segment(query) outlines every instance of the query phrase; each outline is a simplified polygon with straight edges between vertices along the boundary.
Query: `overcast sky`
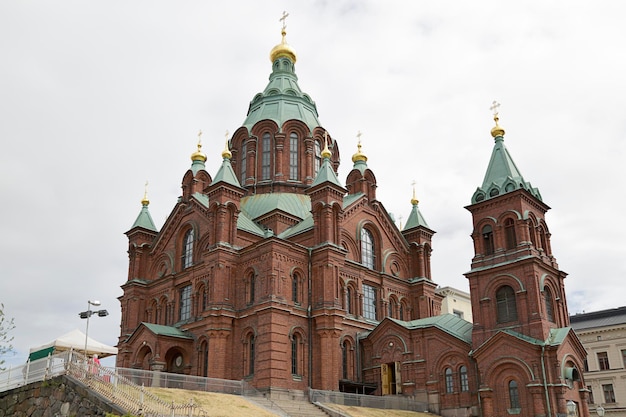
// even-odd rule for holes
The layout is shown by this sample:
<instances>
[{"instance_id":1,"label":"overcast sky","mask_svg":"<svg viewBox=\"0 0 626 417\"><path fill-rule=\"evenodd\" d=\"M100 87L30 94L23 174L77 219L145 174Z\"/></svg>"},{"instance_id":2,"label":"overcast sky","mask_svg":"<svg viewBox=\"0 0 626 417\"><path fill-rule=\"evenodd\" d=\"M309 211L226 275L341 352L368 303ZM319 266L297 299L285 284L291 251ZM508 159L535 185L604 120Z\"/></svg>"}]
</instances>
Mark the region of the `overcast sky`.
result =
<instances>
[{"instance_id":1,"label":"overcast sky","mask_svg":"<svg viewBox=\"0 0 626 417\"><path fill-rule=\"evenodd\" d=\"M119 334L121 288L127 277L127 232L140 210L146 179L151 213L159 229L175 204L201 128L208 173L214 176L220 164L225 131L234 132L244 121L250 100L266 86L271 69L269 50L280 41L280 15L287 10L287 41L298 53L296 68L300 87L316 101L322 126L338 141L342 158L339 178L344 184L361 130L363 150L378 181L377 197L399 222L410 214L413 180L424 218L435 231L432 260L433 279L440 285L469 289L463 273L468 271L473 254L470 213L465 208L477 186L481 185L493 146L491 101L500 101L500 123L506 130L505 143L526 180L539 189L550 210L547 215L553 250L561 269L569 274L565 282L570 314L625 305L626 252L623 173L626 156L626 57L626 3L619 1L296 1L34 1L0 1L0 191L2 198L0 221L0 300L17 327L13 332L16 354L7 363L24 363L30 349L76 328L84 331L86 322L78 317L90 300L98 299L111 315L90 320L89 336L114 346Z\"/></svg>"}]
</instances>

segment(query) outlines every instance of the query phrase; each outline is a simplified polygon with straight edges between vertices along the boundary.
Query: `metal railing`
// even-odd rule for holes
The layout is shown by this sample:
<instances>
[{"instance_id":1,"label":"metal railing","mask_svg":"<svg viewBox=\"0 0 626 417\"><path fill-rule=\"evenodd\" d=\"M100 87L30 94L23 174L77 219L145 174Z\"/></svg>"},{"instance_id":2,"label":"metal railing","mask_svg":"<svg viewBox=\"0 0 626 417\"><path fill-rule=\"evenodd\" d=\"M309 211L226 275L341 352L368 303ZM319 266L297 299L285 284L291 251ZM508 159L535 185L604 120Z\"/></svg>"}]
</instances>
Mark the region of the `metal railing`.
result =
<instances>
[{"instance_id":1,"label":"metal railing","mask_svg":"<svg viewBox=\"0 0 626 417\"><path fill-rule=\"evenodd\" d=\"M384 409L393 409L422 412L428 412L428 403L416 401L413 397L395 396L396 395L385 396L379 396L347 393L335 391L328 391L309 389L309 400L313 403L329 403L354 406Z\"/></svg>"},{"instance_id":2,"label":"metal railing","mask_svg":"<svg viewBox=\"0 0 626 417\"><path fill-rule=\"evenodd\" d=\"M179 404L166 402L146 389L143 385L136 384L129 379L116 373L114 369L103 367L87 360L85 356L73 351L69 351L53 355L16 367L0 373L0 392L35 382L44 381L57 376L67 375L85 384L92 390L123 409L136 415L150 417L192 417L209 415L204 411L191 401L187 404Z\"/></svg>"}]
</instances>

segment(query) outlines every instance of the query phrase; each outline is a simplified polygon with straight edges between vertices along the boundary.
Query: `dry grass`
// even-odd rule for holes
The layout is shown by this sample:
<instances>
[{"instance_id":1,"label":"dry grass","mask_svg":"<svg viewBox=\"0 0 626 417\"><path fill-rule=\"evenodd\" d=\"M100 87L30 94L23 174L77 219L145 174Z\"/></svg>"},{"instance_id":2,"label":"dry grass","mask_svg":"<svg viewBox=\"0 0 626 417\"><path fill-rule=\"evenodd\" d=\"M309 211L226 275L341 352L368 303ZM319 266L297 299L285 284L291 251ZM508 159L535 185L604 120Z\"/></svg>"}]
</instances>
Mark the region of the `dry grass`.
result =
<instances>
[{"instance_id":1,"label":"dry grass","mask_svg":"<svg viewBox=\"0 0 626 417\"><path fill-rule=\"evenodd\" d=\"M253 404L241 396L209 392L185 390L181 389L149 388L150 391L164 400L169 402L173 401L177 404L189 403L190 398L211 417L233 417L244 416L275 417L275 414L269 412L264 409Z\"/></svg>"},{"instance_id":2,"label":"dry grass","mask_svg":"<svg viewBox=\"0 0 626 417\"><path fill-rule=\"evenodd\" d=\"M432 414L408 411L400 410L388 410L362 407L331 404L326 403L325 406L342 412L352 417L433 417Z\"/></svg>"},{"instance_id":3,"label":"dry grass","mask_svg":"<svg viewBox=\"0 0 626 417\"><path fill-rule=\"evenodd\" d=\"M266 417L276 417L274 414L248 401L243 397L236 395L168 388L146 388L167 402L173 401L177 404L189 403L190 398L211 417L238 417L243 416ZM325 406L342 412L352 417L433 417L432 414L423 413L399 410L386 410L371 408L330 404L325 404Z\"/></svg>"}]
</instances>

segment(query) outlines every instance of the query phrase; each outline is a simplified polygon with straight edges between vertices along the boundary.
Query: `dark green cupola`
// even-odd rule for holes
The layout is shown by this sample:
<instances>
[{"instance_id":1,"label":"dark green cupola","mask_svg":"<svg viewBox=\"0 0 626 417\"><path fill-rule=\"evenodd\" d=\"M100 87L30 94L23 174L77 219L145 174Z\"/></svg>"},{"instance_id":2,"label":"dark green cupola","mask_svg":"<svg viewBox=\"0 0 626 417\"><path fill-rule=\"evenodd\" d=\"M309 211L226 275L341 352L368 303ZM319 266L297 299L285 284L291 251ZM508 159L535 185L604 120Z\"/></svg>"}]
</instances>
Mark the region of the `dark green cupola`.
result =
<instances>
[{"instance_id":1,"label":"dark green cupola","mask_svg":"<svg viewBox=\"0 0 626 417\"><path fill-rule=\"evenodd\" d=\"M302 92L297 82L298 78L295 72L295 64L297 57L294 49L288 45L285 39L286 34L285 25L282 29L282 41L271 50L270 57L272 64L272 72L269 77L269 82L264 91L256 95L250 103L246 119L243 124L249 131L259 121L268 119L276 122L280 129L287 120L295 119L303 121L311 131L320 126L317 109L315 103L310 96Z\"/></svg>"},{"instance_id":2,"label":"dark green cupola","mask_svg":"<svg viewBox=\"0 0 626 417\"><path fill-rule=\"evenodd\" d=\"M538 189L533 187L529 182L525 181L521 173L504 144L504 137L505 131L498 123L499 120L498 113L494 113L495 126L491 130L491 134L495 141L494 147L482 185L475 190L471 202L474 204L513 191L520 189L524 189L538 199L542 200L541 195Z\"/></svg>"}]
</instances>

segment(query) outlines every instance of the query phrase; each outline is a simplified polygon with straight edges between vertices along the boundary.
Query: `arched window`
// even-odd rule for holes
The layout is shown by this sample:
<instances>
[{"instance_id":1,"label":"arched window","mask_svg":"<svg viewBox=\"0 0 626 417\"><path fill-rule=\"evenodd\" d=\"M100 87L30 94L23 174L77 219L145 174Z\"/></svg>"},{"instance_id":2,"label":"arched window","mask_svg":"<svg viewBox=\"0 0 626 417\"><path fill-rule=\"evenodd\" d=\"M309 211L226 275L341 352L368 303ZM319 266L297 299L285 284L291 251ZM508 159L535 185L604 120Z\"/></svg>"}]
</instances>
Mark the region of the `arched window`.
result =
<instances>
[{"instance_id":1,"label":"arched window","mask_svg":"<svg viewBox=\"0 0 626 417\"><path fill-rule=\"evenodd\" d=\"M465 366L461 366L459 370L459 376L460 388L462 392L465 392L469 391L469 385L468 380L467 367Z\"/></svg>"},{"instance_id":2,"label":"arched window","mask_svg":"<svg viewBox=\"0 0 626 417\"><path fill-rule=\"evenodd\" d=\"M300 302L299 295L299 277L297 273L294 273L292 277L292 300L295 304Z\"/></svg>"},{"instance_id":3,"label":"arched window","mask_svg":"<svg viewBox=\"0 0 626 417\"><path fill-rule=\"evenodd\" d=\"M483 251L483 255L489 255L494 253L494 248L493 231L491 225L487 225L482 228Z\"/></svg>"},{"instance_id":4,"label":"arched window","mask_svg":"<svg viewBox=\"0 0 626 417\"><path fill-rule=\"evenodd\" d=\"M554 318L553 299L550 289L546 286L544 289L543 293L546 313L546 317L549 321L554 322Z\"/></svg>"},{"instance_id":5,"label":"arched window","mask_svg":"<svg viewBox=\"0 0 626 417\"><path fill-rule=\"evenodd\" d=\"M347 342L344 340L341 346L342 350L342 379L347 380L348 378L348 354L347 350L348 350Z\"/></svg>"},{"instance_id":6,"label":"arched window","mask_svg":"<svg viewBox=\"0 0 626 417\"><path fill-rule=\"evenodd\" d=\"M179 308L179 321L188 320L191 316L191 295L192 285L187 285L180 289Z\"/></svg>"},{"instance_id":7,"label":"arched window","mask_svg":"<svg viewBox=\"0 0 626 417\"><path fill-rule=\"evenodd\" d=\"M247 345L248 343L247 350L248 373L248 375L252 375L254 374L255 362L255 337L252 333L248 336Z\"/></svg>"},{"instance_id":8,"label":"arched window","mask_svg":"<svg viewBox=\"0 0 626 417\"><path fill-rule=\"evenodd\" d=\"M290 168L289 179L294 180L298 180L298 135L295 133L290 133Z\"/></svg>"},{"instance_id":9,"label":"arched window","mask_svg":"<svg viewBox=\"0 0 626 417\"><path fill-rule=\"evenodd\" d=\"M540 242L541 246L547 256L549 254L548 252L548 248L546 232L544 228L545 227L540 226L539 229Z\"/></svg>"},{"instance_id":10,"label":"arched window","mask_svg":"<svg viewBox=\"0 0 626 417\"><path fill-rule=\"evenodd\" d=\"M528 222L529 234L532 246L535 248L537 248L536 228L532 219L529 219Z\"/></svg>"},{"instance_id":11,"label":"arched window","mask_svg":"<svg viewBox=\"0 0 626 417\"><path fill-rule=\"evenodd\" d=\"M396 309L396 304L395 300L391 297L390 297L388 305L388 317L394 318L395 311Z\"/></svg>"},{"instance_id":12,"label":"arched window","mask_svg":"<svg viewBox=\"0 0 626 417\"><path fill-rule=\"evenodd\" d=\"M201 347L201 353L202 351L201 358L202 363L201 367L202 371L202 376L207 377L208 377L209 352L208 347L208 341L203 341Z\"/></svg>"},{"instance_id":13,"label":"arched window","mask_svg":"<svg viewBox=\"0 0 626 417\"><path fill-rule=\"evenodd\" d=\"M320 142L316 140L315 143L315 160L314 165L315 173L316 175L321 166L321 146Z\"/></svg>"},{"instance_id":14,"label":"arched window","mask_svg":"<svg viewBox=\"0 0 626 417\"><path fill-rule=\"evenodd\" d=\"M374 241L373 237L370 231L362 227L361 232L361 252L362 264L368 268L374 269L375 254L374 249L375 251Z\"/></svg>"},{"instance_id":15,"label":"arched window","mask_svg":"<svg viewBox=\"0 0 626 417\"><path fill-rule=\"evenodd\" d=\"M517 242L515 228L515 224L513 219L509 218L505 220L504 227L505 232L506 250L513 249L517 246Z\"/></svg>"},{"instance_id":16,"label":"arched window","mask_svg":"<svg viewBox=\"0 0 626 417\"><path fill-rule=\"evenodd\" d=\"M247 141L243 141L241 147L241 156L240 163L241 161L241 166L240 170L241 174L240 178L241 178L240 182L243 186L244 185L247 177Z\"/></svg>"},{"instance_id":17,"label":"arched window","mask_svg":"<svg viewBox=\"0 0 626 417\"><path fill-rule=\"evenodd\" d=\"M189 229L184 236L183 241L183 248L181 258L181 263L183 269L190 267L193 263L193 254L194 236L193 229Z\"/></svg>"},{"instance_id":18,"label":"arched window","mask_svg":"<svg viewBox=\"0 0 626 417\"><path fill-rule=\"evenodd\" d=\"M517 382L515 380L511 380L508 385L509 395L509 400L510 408L513 409L517 409L521 408L520 403L519 395L518 386Z\"/></svg>"},{"instance_id":19,"label":"arched window","mask_svg":"<svg viewBox=\"0 0 626 417\"><path fill-rule=\"evenodd\" d=\"M445 381L446 393L453 393L454 391L454 383L452 369L450 368L446 368L445 371Z\"/></svg>"},{"instance_id":20,"label":"arched window","mask_svg":"<svg viewBox=\"0 0 626 417\"><path fill-rule=\"evenodd\" d=\"M364 318L371 320L377 320L377 299L376 288L369 285L363 284L363 314Z\"/></svg>"},{"instance_id":21,"label":"arched window","mask_svg":"<svg viewBox=\"0 0 626 417\"><path fill-rule=\"evenodd\" d=\"M347 313L352 314L354 314L353 307L353 293L352 289L349 285L346 290L346 309Z\"/></svg>"},{"instance_id":22,"label":"arched window","mask_svg":"<svg viewBox=\"0 0 626 417\"><path fill-rule=\"evenodd\" d=\"M405 320L404 315L404 306L403 302L400 302L399 309L399 319L401 320Z\"/></svg>"},{"instance_id":23,"label":"arched window","mask_svg":"<svg viewBox=\"0 0 626 417\"><path fill-rule=\"evenodd\" d=\"M513 289L509 286L503 286L498 289L496 293L497 315L497 319L498 323L508 322L517 320L517 315L515 293Z\"/></svg>"},{"instance_id":24,"label":"arched window","mask_svg":"<svg viewBox=\"0 0 626 417\"><path fill-rule=\"evenodd\" d=\"M270 133L265 133L262 137L262 151L261 158L262 162L261 171L261 179L264 180L270 179L270 170L271 152Z\"/></svg>"},{"instance_id":25,"label":"arched window","mask_svg":"<svg viewBox=\"0 0 626 417\"><path fill-rule=\"evenodd\" d=\"M292 375L301 375L299 367L299 357L298 352L300 344L300 337L297 333L293 333L291 340L291 371Z\"/></svg>"}]
</instances>

